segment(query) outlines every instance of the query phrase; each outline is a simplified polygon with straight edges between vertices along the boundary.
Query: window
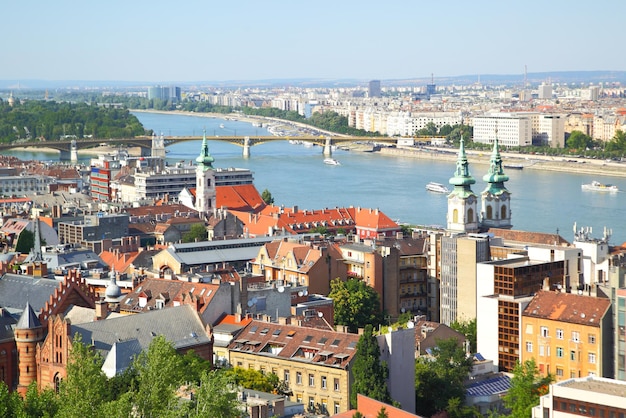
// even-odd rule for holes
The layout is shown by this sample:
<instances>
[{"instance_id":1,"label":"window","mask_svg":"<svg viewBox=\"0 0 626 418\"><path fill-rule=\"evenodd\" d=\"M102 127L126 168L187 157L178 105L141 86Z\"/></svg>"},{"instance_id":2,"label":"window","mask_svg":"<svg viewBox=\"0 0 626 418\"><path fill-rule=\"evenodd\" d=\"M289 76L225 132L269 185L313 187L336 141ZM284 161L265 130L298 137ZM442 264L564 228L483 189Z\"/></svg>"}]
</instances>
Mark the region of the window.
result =
<instances>
[{"instance_id":1,"label":"window","mask_svg":"<svg viewBox=\"0 0 626 418\"><path fill-rule=\"evenodd\" d=\"M557 339L561 339L562 341L563 337L563 330L561 329L557 329L556 331L556 335Z\"/></svg>"},{"instance_id":2,"label":"window","mask_svg":"<svg viewBox=\"0 0 626 418\"><path fill-rule=\"evenodd\" d=\"M588 353L588 362L591 364L595 364L596 362L596 357L595 353Z\"/></svg>"},{"instance_id":3,"label":"window","mask_svg":"<svg viewBox=\"0 0 626 418\"><path fill-rule=\"evenodd\" d=\"M572 331L572 341L578 343L580 340L580 333L577 331Z\"/></svg>"},{"instance_id":4,"label":"window","mask_svg":"<svg viewBox=\"0 0 626 418\"><path fill-rule=\"evenodd\" d=\"M573 350L571 350L570 353L570 359L571 361L575 361L576 359L576 352Z\"/></svg>"},{"instance_id":5,"label":"window","mask_svg":"<svg viewBox=\"0 0 626 418\"><path fill-rule=\"evenodd\" d=\"M556 370L556 375L562 377L563 375L563 369L557 367Z\"/></svg>"},{"instance_id":6,"label":"window","mask_svg":"<svg viewBox=\"0 0 626 418\"><path fill-rule=\"evenodd\" d=\"M340 404L338 402L334 402L334 414L339 414L340 410Z\"/></svg>"},{"instance_id":7,"label":"window","mask_svg":"<svg viewBox=\"0 0 626 418\"><path fill-rule=\"evenodd\" d=\"M300 372L296 372L296 384L301 385L302 383L302 373Z\"/></svg>"},{"instance_id":8,"label":"window","mask_svg":"<svg viewBox=\"0 0 626 418\"><path fill-rule=\"evenodd\" d=\"M315 402L314 397L309 397L309 408L311 409L315 408Z\"/></svg>"},{"instance_id":9,"label":"window","mask_svg":"<svg viewBox=\"0 0 626 418\"><path fill-rule=\"evenodd\" d=\"M290 374L289 370L284 370L284 380L287 384L289 381Z\"/></svg>"},{"instance_id":10,"label":"window","mask_svg":"<svg viewBox=\"0 0 626 418\"><path fill-rule=\"evenodd\" d=\"M544 356L545 354L544 355L544 350L545 350L543 345L540 345L539 348L539 354L540 356Z\"/></svg>"},{"instance_id":11,"label":"window","mask_svg":"<svg viewBox=\"0 0 626 418\"><path fill-rule=\"evenodd\" d=\"M326 376L321 376L321 385L322 389L327 389L327 380Z\"/></svg>"},{"instance_id":12,"label":"window","mask_svg":"<svg viewBox=\"0 0 626 418\"><path fill-rule=\"evenodd\" d=\"M315 383L314 375L312 374L307 375L309 376L309 385L310 387L314 387Z\"/></svg>"},{"instance_id":13,"label":"window","mask_svg":"<svg viewBox=\"0 0 626 418\"><path fill-rule=\"evenodd\" d=\"M562 358L564 354L563 352L563 348L561 347L557 347L556 352L556 354L558 358Z\"/></svg>"},{"instance_id":14,"label":"window","mask_svg":"<svg viewBox=\"0 0 626 418\"><path fill-rule=\"evenodd\" d=\"M534 352L533 351L533 345L532 341L527 341L526 344L526 351L530 353Z\"/></svg>"},{"instance_id":15,"label":"window","mask_svg":"<svg viewBox=\"0 0 626 418\"><path fill-rule=\"evenodd\" d=\"M588 343L591 344L595 344L596 340L596 338L595 334L589 334L588 337Z\"/></svg>"},{"instance_id":16,"label":"window","mask_svg":"<svg viewBox=\"0 0 626 418\"><path fill-rule=\"evenodd\" d=\"M335 391L339 391L340 389L340 385L339 380L338 378L334 378L334 389Z\"/></svg>"},{"instance_id":17,"label":"window","mask_svg":"<svg viewBox=\"0 0 626 418\"><path fill-rule=\"evenodd\" d=\"M547 327L541 327L540 332L542 337L549 337L549 331Z\"/></svg>"}]
</instances>

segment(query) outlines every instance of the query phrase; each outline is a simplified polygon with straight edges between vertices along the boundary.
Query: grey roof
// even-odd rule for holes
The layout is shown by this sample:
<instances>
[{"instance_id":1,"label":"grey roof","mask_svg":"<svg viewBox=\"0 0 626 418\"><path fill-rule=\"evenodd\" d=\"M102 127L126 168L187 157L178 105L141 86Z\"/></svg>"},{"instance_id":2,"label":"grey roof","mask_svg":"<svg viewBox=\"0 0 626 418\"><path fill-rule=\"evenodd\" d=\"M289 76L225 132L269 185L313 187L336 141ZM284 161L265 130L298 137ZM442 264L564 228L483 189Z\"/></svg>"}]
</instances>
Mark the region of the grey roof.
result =
<instances>
[{"instance_id":1,"label":"grey roof","mask_svg":"<svg viewBox=\"0 0 626 418\"><path fill-rule=\"evenodd\" d=\"M61 252L46 252L42 253L42 257L47 263L48 270L52 271L60 268L64 268L76 266L82 269L108 269L108 265L93 251L85 249L79 249L77 250L69 250ZM95 263L95 264L88 267L88 264L92 264ZM26 263L28 260L28 256L25 261Z\"/></svg>"},{"instance_id":2,"label":"grey roof","mask_svg":"<svg viewBox=\"0 0 626 418\"><path fill-rule=\"evenodd\" d=\"M139 347L144 350L148 348L153 338L158 335L162 335L178 349L209 343L210 340L206 333L205 328L197 312L189 304L180 306L168 308L114 318L71 326L70 335L81 334L83 342L93 342L96 349L104 353L103 357L107 357L109 351L115 343L132 340L137 340Z\"/></svg>"},{"instance_id":3,"label":"grey roof","mask_svg":"<svg viewBox=\"0 0 626 418\"><path fill-rule=\"evenodd\" d=\"M145 250L140 252L137 256L132 262L135 268L144 268L151 269L153 265L152 258L162 250Z\"/></svg>"},{"instance_id":4,"label":"grey roof","mask_svg":"<svg viewBox=\"0 0 626 418\"><path fill-rule=\"evenodd\" d=\"M22 312L27 302L28 302L35 312L39 313L54 292L60 285L58 281L51 279L36 278L26 275L7 274L0 278L0 306L4 307L15 312Z\"/></svg>"},{"instance_id":5,"label":"grey roof","mask_svg":"<svg viewBox=\"0 0 626 418\"><path fill-rule=\"evenodd\" d=\"M7 340L14 340L14 335L13 330L16 323L17 323L17 319L12 316L7 310L0 308L0 342Z\"/></svg>"},{"instance_id":6,"label":"grey roof","mask_svg":"<svg viewBox=\"0 0 626 418\"><path fill-rule=\"evenodd\" d=\"M29 303L27 302L24 310L16 326L16 329L32 329L41 326L41 323Z\"/></svg>"},{"instance_id":7,"label":"grey roof","mask_svg":"<svg viewBox=\"0 0 626 418\"><path fill-rule=\"evenodd\" d=\"M136 355L142 351L142 347L137 339L133 339L114 343L107 355L103 364L102 369L109 378L114 376L122 372L131 365Z\"/></svg>"}]
</instances>

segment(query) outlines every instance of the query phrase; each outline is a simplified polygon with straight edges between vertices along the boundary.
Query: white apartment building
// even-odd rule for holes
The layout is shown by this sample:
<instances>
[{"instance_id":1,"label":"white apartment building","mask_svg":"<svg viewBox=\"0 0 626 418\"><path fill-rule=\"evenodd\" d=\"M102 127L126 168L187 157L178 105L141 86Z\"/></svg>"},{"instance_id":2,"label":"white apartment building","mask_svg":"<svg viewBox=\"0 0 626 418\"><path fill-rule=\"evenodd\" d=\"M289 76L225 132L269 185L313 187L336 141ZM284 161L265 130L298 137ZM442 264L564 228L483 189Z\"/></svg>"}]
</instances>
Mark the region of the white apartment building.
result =
<instances>
[{"instance_id":1,"label":"white apartment building","mask_svg":"<svg viewBox=\"0 0 626 418\"><path fill-rule=\"evenodd\" d=\"M138 172L133 175L133 179L113 183L112 186L115 190L116 197L123 202L134 202L142 200L159 199L168 195L172 198L176 198L185 187L190 188L196 188L196 166L178 164L174 167L165 167L161 170L154 170L143 172ZM215 168L215 186L228 186L248 184L253 184L253 175L250 170L241 168Z\"/></svg>"},{"instance_id":2,"label":"white apartment building","mask_svg":"<svg viewBox=\"0 0 626 418\"><path fill-rule=\"evenodd\" d=\"M473 138L474 142L488 144L493 144L497 135L500 146L507 147L529 146L532 145L532 120L529 114L501 113L472 117L473 131Z\"/></svg>"},{"instance_id":3,"label":"white apartment building","mask_svg":"<svg viewBox=\"0 0 626 418\"><path fill-rule=\"evenodd\" d=\"M40 194L49 193L50 189L49 185L58 182L56 178L48 176L32 175L19 175L17 176L0 176L0 196L26 196L34 194Z\"/></svg>"},{"instance_id":4,"label":"white apartment building","mask_svg":"<svg viewBox=\"0 0 626 418\"><path fill-rule=\"evenodd\" d=\"M565 115L553 114L532 114L533 128L532 132L533 142L537 145L548 145L553 148L565 148L565 132L564 128L565 124Z\"/></svg>"}]
</instances>

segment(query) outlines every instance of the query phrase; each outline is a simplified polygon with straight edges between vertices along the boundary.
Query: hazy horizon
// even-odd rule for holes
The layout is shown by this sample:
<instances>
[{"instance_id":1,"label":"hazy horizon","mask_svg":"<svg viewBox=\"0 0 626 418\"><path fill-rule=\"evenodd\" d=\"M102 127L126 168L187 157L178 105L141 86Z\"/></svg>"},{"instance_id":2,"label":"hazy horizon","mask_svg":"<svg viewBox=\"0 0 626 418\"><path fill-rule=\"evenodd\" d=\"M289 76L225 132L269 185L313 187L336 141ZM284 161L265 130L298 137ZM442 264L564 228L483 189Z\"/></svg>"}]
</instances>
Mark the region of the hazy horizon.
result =
<instances>
[{"instance_id":1,"label":"hazy horizon","mask_svg":"<svg viewBox=\"0 0 626 418\"><path fill-rule=\"evenodd\" d=\"M35 8L29 2L9 2L3 6L4 34L10 34L0 46L0 53L6 60L0 74L0 80L143 82L147 84L304 79L327 80L400 80L453 77L466 74L503 75L571 71L626 71L626 55L615 53L615 42L622 38L620 24L593 24L593 30L580 30L586 22L611 21L615 16L626 15L626 2L618 2L591 11L565 0L512 2L466 1L381 3L371 0L342 2L323 0L313 3L281 1L268 2L244 1L218 4L194 0L176 3L146 0L97 2L40 2Z\"/></svg>"}]
</instances>

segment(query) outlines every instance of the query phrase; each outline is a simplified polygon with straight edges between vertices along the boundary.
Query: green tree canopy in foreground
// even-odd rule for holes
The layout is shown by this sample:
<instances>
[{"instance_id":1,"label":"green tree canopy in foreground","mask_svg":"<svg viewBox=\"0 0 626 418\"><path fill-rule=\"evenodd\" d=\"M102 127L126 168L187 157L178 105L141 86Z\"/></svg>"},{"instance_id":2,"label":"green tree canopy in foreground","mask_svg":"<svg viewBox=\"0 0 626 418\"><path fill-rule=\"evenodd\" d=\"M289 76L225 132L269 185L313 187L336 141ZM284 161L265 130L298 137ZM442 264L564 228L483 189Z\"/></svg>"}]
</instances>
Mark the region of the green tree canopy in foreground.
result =
<instances>
[{"instance_id":1,"label":"green tree canopy in foreground","mask_svg":"<svg viewBox=\"0 0 626 418\"><path fill-rule=\"evenodd\" d=\"M348 326L350 332L355 332L369 324L375 326L377 326L382 323L382 314L380 310L380 298L376 291L361 280L353 278L343 281L338 278L331 281L331 290L328 296L333 299L334 305L334 315L335 323Z\"/></svg>"},{"instance_id":2,"label":"green tree canopy in foreground","mask_svg":"<svg viewBox=\"0 0 626 418\"><path fill-rule=\"evenodd\" d=\"M354 376L354 381L350 393L350 404L355 409L357 405L357 393L361 394L385 403L391 403L391 398L387 386L388 371L386 363L380 363L380 350L376 338L373 334L373 329L371 325L366 325L363 333L360 337L356 347L356 353L353 361L352 372Z\"/></svg>"},{"instance_id":3,"label":"green tree canopy in foreground","mask_svg":"<svg viewBox=\"0 0 626 418\"><path fill-rule=\"evenodd\" d=\"M539 398L548 392L550 383L554 380L553 375L541 376L533 358L522 363L517 363L513 371L513 377L511 380L511 386L508 392L504 397L504 406L511 410L510 418L530 418L532 414L532 408L539 403Z\"/></svg>"}]
</instances>

